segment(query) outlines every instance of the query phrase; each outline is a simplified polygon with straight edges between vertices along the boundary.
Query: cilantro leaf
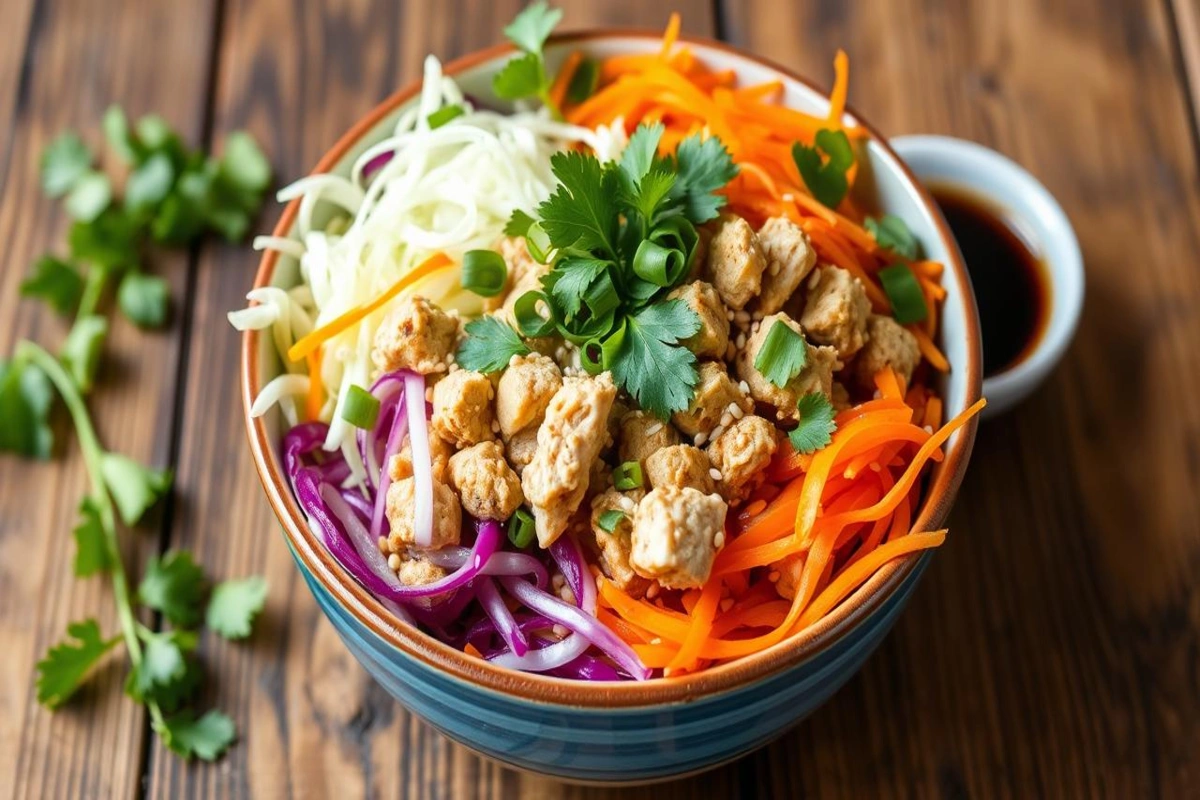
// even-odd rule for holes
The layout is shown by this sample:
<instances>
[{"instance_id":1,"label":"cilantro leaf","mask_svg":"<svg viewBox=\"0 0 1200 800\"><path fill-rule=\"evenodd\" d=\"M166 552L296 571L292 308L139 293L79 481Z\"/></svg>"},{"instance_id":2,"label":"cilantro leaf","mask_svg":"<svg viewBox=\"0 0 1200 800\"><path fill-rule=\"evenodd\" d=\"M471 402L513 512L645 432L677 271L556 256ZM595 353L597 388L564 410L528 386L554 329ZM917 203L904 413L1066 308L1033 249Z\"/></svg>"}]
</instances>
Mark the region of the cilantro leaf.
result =
<instances>
[{"instance_id":1,"label":"cilantro leaf","mask_svg":"<svg viewBox=\"0 0 1200 800\"><path fill-rule=\"evenodd\" d=\"M123 110L118 105L111 105L106 109L102 122L102 126L106 139L111 147L125 163L134 163L138 154L139 144L132 135L127 118Z\"/></svg>"},{"instance_id":2,"label":"cilantro leaf","mask_svg":"<svg viewBox=\"0 0 1200 800\"><path fill-rule=\"evenodd\" d=\"M612 263L599 259L575 257L568 257L561 260L547 277L547 281L550 295L561 310L567 320L579 313L588 287Z\"/></svg>"},{"instance_id":3,"label":"cilantro leaf","mask_svg":"<svg viewBox=\"0 0 1200 800\"><path fill-rule=\"evenodd\" d=\"M699 317L681 300L672 300L644 308L635 315L627 318L624 327L613 334L615 351L607 364L617 382L647 411L664 420L673 412L686 409L691 401L698 378L695 355L677 343L696 333L700 327ZM606 341L606 355L610 348Z\"/></svg>"},{"instance_id":4,"label":"cilantro leaf","mask_svg":"<svg viewBox=\"0 0 1200 800\"><path fill-rule=\"evenodd\" d=\"M200 622L203 612L202 602L206 587L202 570L192 559L189 553L182 551L170 551L160 559L156 557L150 560L138 589L138 596L143 604L162 613L172 624L190 628Z\"/></svg>"},{"instance_id":5,"label":"cilantro leaf","mask_svg":"<svg viewBox=\"0 0 1200 800\"><path fill-rule=\"evenodd\" d=\"M184 758L197 757L206 761L214 761L236 740L236 726L228 716L216 710L210 710L197 719L192 712L184 712L164 718L161 724L156 721L154 727L156 732L171 751Z\"/></svg>"},{"instance_id":6,"label":"cilantro leaf","mask_svg":"<svg viewBox=\"0 0 1200 800\"><path fill-rule=\"evenodd\" d=\"M912 233L902 218L891 214L886 214L878 219L868 217L864 223L866 228L876 240L880 247L889 250L906 259L911 260L917 259L920 254L920 243Z\"/></svg>"},{"instance_id":7,"label":"cilantro leaf","mask_svg":"<svg viewBox=\"0 0 1200 800\"><path fill-rule=\"evenodd\" d=\"M826 447L830 442L832 434L837 430L834 421L835 414L831 405L824 395L817 391L803 396L798 402L798 410L801 418L798 426L788 434L793 447L798 453L809 454Z\"/></svg>"},{"instance_id":8,"label":"cilantro leaf","mask_svg":"<svg viewBox=\"0 0 1200 800\"><path fill-rule=\"evenodd\" d=\"M151 632L143 636L144 645L141 660L129 674L125 687L127 694L140 702L157 698L158 693L173 694L177 692L177 683L188 678L187 652L193 650L197 642L195 633L184 631L168 631L164 632Z\"/></svg>"},{"instance_id":9,"label":"cilantro leaf","mask_svg":"<svg viewBox=\"0 0 1200 800\"><path fill-rule=\"evenodd\" d=\"M659 214L659 210L664 202L670 195L677 181L677 176L666 168L655 167L640 180L633 204L648 225L653 225Z\"/></svg>"},{"instance_id":10,"label":"cilantro leaf","mask_svg":"<svg viewBox=\"0 0 1200 800\"><path fill-rule=\"evenodd\" d=\"M110 209L90 222L75 222L67 235L72 258L101 268L118 269L130 267L138 262L139 231L135 221L117 209Z\"/></svg>"},{"instance_id":11,"label":"cilantro leaf","mask_svg":"<svg viewBox=\"0 0 1200 800\"><path fill-rule=\"evenodd\" d=\"M816 133L814 146L810 147L798 142L793 144L792 155L800 174L813 197L829 208L836 208L844 198L848 190L847 172L855 162L853 149L844 131L823 129ZM822 152L827 157L823 161Z\"/></svg>"},{"instance_id":12,"label":"cilantro leaf","mask_svg":"<svg viewBox=\"0 0 1200 800\"><path fill-rule=\"evenodd\" d=\"M544 0L538 0L521 11L503 30L504 35L518 47L528 53L540 53L546 41L563 16L562 9L551 9Z\"/></svg>"},{"instance_id":13,"label":"cilantro leaf","mask_svg":"<svg viewBox=\"0 0 1200 800\"><path fill-rule=\"evenodd\" d=\"M57 312L64 315L72 313L78 304L84 288L84 281L78 270L72 264L48 255L40 258L35 262L32 274L21 283L20 292L22 296L39 298L51 305Z\"/></svg>"},{"instance_id":14,"label":"cilantro leaf","mask_svg":"<svg viewBox=\"0 0 1200 800\"><path fill-rule=\"evenodd\" d=\"M631 136L621 156L620 168L629 180L630 185L636 187L653 166L657 156L657 148L665 128L661 122L650 125L640 124Z\"/></svg>"},{"instance_id":15,"label":"cilantro leaf","mask_svg":"<svg viewBox=\"0 0 1200 800\"><path fill-rule=\"evenodd\" d=\"M61 358L81 393L86 394L91 390L99 364L101 352L108 330L108 322L106 318L96 315L77 318L62 345Z\"/></svg>"},{"instance_id":16,"label":"cilantro leaf","mask_svg":"<svg viewBox=\"0 0 1200 800\"><path fill-rule=\"evenodd\" d=\"M227 580L217 585L213 591L206 610L205 624L211 630L228 639L243 639L250 634L252 622L264 606L267 595L267 582L260 575L239 580Z\"/></svg>"},{"instance_id":17,"label":"cilantro leaf","mask_svg":"<svg viewBox=\"0 0 1200 800\"><path fill-rule=\"evenodd\" d=\"M227 137L220 163L220 174L222 178L248 193L257 194L266 190L271 180L271 170L269 161L259 148L253 137L244 131L235 131Z\"/></svg>"},{"instance_id":18,"label":"cilantro leaf","mask_svg":"<svg viewBox=\"0 0 1200 800\"><path fill-rule=\"evenodd\" d=\"M755 358L754 368L766 378L769 382L778 387L784 387L807 365L807 344L803 336L781 320L776 320L767 334Z\"/></svg>"},{"instance_id":19,"label":"cilantro leaf","mask_svg":"<svg viewBox=\"0 0 1200 800\"><path fill-rule=\"evenodd\" d=\"M169 302L169 286L163 278L135 272L130 272L124 276L118 289L117 298L119 309L131 321L143 328L153 328L162 326L166 320Z\"/></svg>"},{"instance_id":20,"label":"cilantro leaf","mask_svg":"<svg viewBox=\"0 0 1200 800\"><path fill-rule=\"evenodd\" d=\"M501 70L493 77L493 90L497 97L508 100L517 100L533 96L541 92L546 82L541 55L533 53L528 54L510 59Z\"/></svg>"},{"instance_id":21,"label":"cilantro leaf","mask_svg":"<svg viewBox=\"0 0 1200 800\"><path fill-rule=\"evenodd\" d=\"M37 663L36 668L38 675L36 683L38 701L49 708L58 708L79 688L88 673L104 654L120 641L120 637L102 640L99 626L96 620L90 618L81 622L74 622L68 625L67 631L69 638L50 648L43 659ZM75 640L79 644L72 643L70 639Z\"/></svg>"},{"instance_id":22,"label":"cilantro leaf","mask_svg":"<svg viewBox=\"0 0 1200 800\"><path fill-rule=\"evenodd\" d=\"M112 199L112 189L110 179L103 173L92 171L77 179L64 202L64 208L71 217L82 222L91 222L109 207Z\"/></svg>"},{"instance_id":23,"label":"cilantro leaf","mask_svg":"<svg viewBox=\"0 0 1200 800\"><path fill-rule=\"evenodd\" d=\"M34 365L0 360L0 421L0 450L16 453L25 456L45 459L50 456L53 442L53 433L47 422L50 407L54 396L49 380L43 371Z\"/></svg>"},{"instance_id":24,"label":"cilantro leaf","mask_svg":"<svg viewBox=\"0 0 1200 800\"><path fill-rule=\"evenodd\" d=\"M174 167L169 157L161 152L152 156L130 173L125 186L124 204L126 209L132 212L137 212L153 208L163 201L172 188L175 176Z\"/></svg>"},{"instance_id":25,"label":"cilantro leaf","mask_svg":"<svg viewBox=\"0 0 1200 800\"><path fill-rule=\"evenodd\" d=\"M87 577L106 570L111 566L105 538L105 532L99 516L99 507L91 496L85 496L79 507L80 520L72 532L76 542L76 553L74 563L74 574L78 577Z\"/></svg>"},{"instance_id":26,"label":"cilantro leaf","mask_svg":"<svg viewBox=\"0 0 1200 800\"><path fill-rule=\"evenodd\" d=\"M726 200L724 196L713 194L730 182L738 174L738 169L724 145L719 138L712 136L704 138L698 133L684 139L676 150L677 178L672 194L673 198L681 200L685 216L696 225L717 217Z\"/></svg>"},{"instance_id":27,"label":"cilantro leaf","mask_svg":"<svg viewBox=\"0 0 1200 800\"><path fill-rule=\"evenodd\" d=\"M526 355L531 351L517 333L510 325L494 316L485 316L465 324L467 336L457 350L456 361L464 369L488 373L499 371L507 367L509 360L515 355Z\"/></svg>"},{"instance_id":28,"label":"cilantro leaf","mask_svg":"<svg viewBox=\"0 0 1200 800\"><path fill-rule=\"evenodd\" d=\"M40 165L42 189L51 197L59 197L70 191L91 168L92 156L87 147L77 135L71 132L60 134L42 153Z\"/></svg>"},{"instance_id":29,"label":"cilantro leaf","mask_svg":"<svg viewBox=\"0 0 1200 800\"><path fill-rule=\"evenodd\" d=\"M598 253L614 261L617 254L616 244L619 213L614 171L604 169L596 157L578 152L557 152L551 158L552 171L561 183L553 195L540 205L538 210L542 225L555 247L560 249L575 248Z\"/></svg>"},{"instance_id":30,"label":"cilantro leaf","mask_svg":"<svg viewBox=\"0 0 1200 800\"><path fill-rule=\"evenodd\" d=\"M135 525L150 507L154 505L167 491L171 485L172 475L170 470L153 470L126 456L116 453L108 452L103 454L101 461L101 472L105 483L112 495L122 520L127 525Z\"/></svg>"},{"instance_id":31,"label":"cilantro leaf","mask_svg":"<svg viewBox=\"0 0 1200 800\"><path fill-rule=\"evenodd\" d=\"M529 229L536 221L527 213L520 209L515 209L512 214L503 231L505 236L514 237L525 237Z\"/></svg>"}]
</instances>

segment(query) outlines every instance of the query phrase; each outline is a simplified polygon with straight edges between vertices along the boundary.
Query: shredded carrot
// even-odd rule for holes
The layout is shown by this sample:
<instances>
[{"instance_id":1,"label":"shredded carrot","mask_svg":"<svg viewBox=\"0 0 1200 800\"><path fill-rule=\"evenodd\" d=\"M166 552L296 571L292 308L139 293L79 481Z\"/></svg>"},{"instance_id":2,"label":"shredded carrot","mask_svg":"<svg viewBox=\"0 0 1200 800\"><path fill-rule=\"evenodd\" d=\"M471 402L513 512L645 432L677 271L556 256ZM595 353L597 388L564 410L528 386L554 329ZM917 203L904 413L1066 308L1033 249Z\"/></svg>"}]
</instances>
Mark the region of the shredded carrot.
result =
<instances>
[{"instance_id":1,"label":"shredded carrot","mask_svg":"<svg viewBox=\"0 0 1200 800\"><path fill-rule=\"evenodd\" d=\"M377 298L369 303L350 310L308 334L295 343L288 351L288 358L293 361L299 361L318 349L324 341L344 331L384 306L408 287L430 275L453 264L449 257L439 252L430 257L404 275L391 287Z\"/></svg>"},{"instance_id":2,"label":"shredded carrot","mask_svg":"<svg viewBox=\"0 0 1200 800\"><path fill-rule=\"evenodd\" d=\"M679 36L681 25L681 15L677 12L673 12L670 16L666 29L664 33L663 40L659 55L660 59L667 59Z\"/></svg>"},{"instance_id":3,"label":"shredded carrot","mask_svg":"<svg viewBox=\"0 0 1200 800\"><path fill-rule=\"evenodd\" d=\"M322 357L321 350L317 349L305 356L309 379L309 389L307 394L305 407L307 418L314 421L319 419L321 408L323 404L323 387L321 379L321 369Z\"/></svg>"},{"instance_id":4,"label":"shredded carrot","mask_svg":"<svg viewBox=\"0 0 1200 800\"><path fill-rule=\"evenodd\" d=\"M570 53L564 61L549 91L550 104L553 108L562 109L566 94L574 75L583 59L582 51L576 50Z\"/></svg>"},{"instance_id":5,"label":"shredded carrot","mask_svg":"<svg viewBox=\"0 0 1200 800\"><path fill-rule=\"evenodd\" d=\"M834 60L835 80L830 97L830 110L827 118L829 123L839 130L842 126L842 118L844 113L848 90L849 70L849 61L845 52L839 48Z\"/></svg>"},{"instance_id":6,"label":"shredded carrot","mask_svg":"<svg viewBox=\"0 0 1200 800\"><path fill-rule=\"evenodd\" d=\"M914 326L909 326L909 330L913 333L917 340L920 352L933 368L941 372L947 372L951 369L949 363L925 330Z\"/></svg>"},{"instance_id":7,"label":"shredded carrot","mask_svg":"<svg viewBox=\"0 0 1200 800\"><path fill-rule=\"evenodd\" d=\"M903 400L905 394L900 377L891 367L886 367L875 374L874 381L882 396L889 399Z\"/></svg>"},{"instance_id":8,"label":"shredded carrot","mask_svg":"<svg viewBox=\"0 0 1200 800\"><path fill-rule=\"evenodd\" d=\"M673 669L685 669L693 666L704 640L708 637L716 612L722 589L722 581L710 579L705 585L695 606L691 613L691 624L678 652L667 667Z\"/></svg>"},{"instance_id":9,"label":"shredded carrot","mask_svg":"<svg viewBox=\"0 0 1200 800\"><path fill-rule=\"evenodd\" d=\"M476 658L483 659L484 657L481 651L478 650L475 646L468 642L464 645L463 650L465 653Z\"/></svg>"}]
</instances>

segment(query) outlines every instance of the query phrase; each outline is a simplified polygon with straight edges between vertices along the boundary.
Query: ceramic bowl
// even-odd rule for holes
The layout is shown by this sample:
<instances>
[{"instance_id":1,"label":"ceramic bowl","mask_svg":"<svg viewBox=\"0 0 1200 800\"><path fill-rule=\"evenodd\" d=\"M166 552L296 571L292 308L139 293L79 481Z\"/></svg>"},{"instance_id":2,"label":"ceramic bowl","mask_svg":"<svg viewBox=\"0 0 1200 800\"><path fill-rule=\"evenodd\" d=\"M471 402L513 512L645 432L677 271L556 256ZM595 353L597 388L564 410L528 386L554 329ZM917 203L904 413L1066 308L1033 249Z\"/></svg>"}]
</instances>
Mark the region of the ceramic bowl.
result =
<instances>
[{"instance_id":1,"label":"ceramic bowl","mask_svg":"<svg viewBox=\"0 0 1200 800\"><path fill-rule=\"evenodd\" d=\"M776 737L821 704L853 675L895 622L929 561L929 553L892 562L818 625L757 655L696 674L639 683L584 683L504 670L470 657L398 621L366 591L346 575L310 529L290 489L280 457L281 420L277 414L252 419L246 414L250 445L262 483L299 568L318 603L354 656L401 704L451 738L505 765L578 782L637 783L693 773L737 758ZM886 142L872 131L859 184L871 207L902 216L933 257L946 263L942 346L954 369L941 384L948 416L960 412L980 397L981 356L977 316L967 274L939 212ZM779 67L715 42L686 40L714 69L735 69L746 84L781 79L787 105L824 115L828 98L809 83ZM975 434L974 421L949 440L944 458L929 478L915 527L927 531L942 526L964 473ZM326 154L313 171L347 173L356 157L383 135L419 91L416 83L394 95L361 120ZM574 48L596 57L658 50L661 39L650 33L604 31L570 34L554 39L546 51L551 70ZM444 72L457 78L467 93L489 99L491 78L512 52L500 45L448 64ZM244 337L242 370L245 408L280 367L268 337L252 332ZM296 260L271 252L264 256L254 285L291 287L299 280ZM274 234L290 236L299 206L293 202L284 212ZM850 111L847 120L862 124Z\"/></svg>"}]
</instances>

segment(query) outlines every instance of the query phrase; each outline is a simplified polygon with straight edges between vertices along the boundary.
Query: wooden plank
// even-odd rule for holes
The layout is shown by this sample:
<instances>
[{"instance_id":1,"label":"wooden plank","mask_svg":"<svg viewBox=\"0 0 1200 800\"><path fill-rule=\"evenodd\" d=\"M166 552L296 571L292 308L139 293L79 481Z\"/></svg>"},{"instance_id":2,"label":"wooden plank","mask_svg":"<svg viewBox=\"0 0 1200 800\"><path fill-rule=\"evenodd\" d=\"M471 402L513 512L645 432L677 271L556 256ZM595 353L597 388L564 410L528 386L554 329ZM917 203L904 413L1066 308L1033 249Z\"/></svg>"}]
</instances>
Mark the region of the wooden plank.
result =
<instances>
[{"instance_id":1,"label":"wooden plank","mask_svg":"<svg viewBox=\"0 0 1200 800\"><path fill-rule=\"evenodd\" d=\"M1196 146L1200 150L1200 6L1193 0L1167 0L1170 18L1173 22L1180 49L1180 57L1185 87L1188 93L1192 117L1193 131Z\"/></svg>"},{"instance_id":2,"label":"wooden plank","mask_svg":"<svg viewBox=\"0 0 1200 800\"><path fill-rule=\"evenodd\" d=\"M68 126L81 130L92 145L100 146L99 119L110 102L122 103L133 115L155 110L195 141L201 134L212 9L210 2L166 4L145 0L126 0L118 7L79 0L48 0L34 4L20 0L6 4L0 49L0 235L5 243L0 281L0 353L10 353L17 339L27 336L56 349L68 325L35 302L21 300L17 289L33 259L49 249L64 253L67 222L57 205L41 197L37 171L39 154L52 137ZM74 796L128 797L139 791L145 722L142 710L123 695L124 661L112 658L68 707L54 716L35 704L33 667L47 647L63 637L67 622L95 614L107 632L116 628L110 591L101 580L77 581L70 571L71 531L87 480L69 426L57 424L61 454L51 462L32 464L7 456L0 458L0 632L5 651L0 672L0 795L29 797ZM164 332L146 334L115 318L92 407L102 439L113 448L159 466L168 460L180 336L177 322ZM154 260L181 303L186 280L187 257L165 257ZM125 538L131 556L139 563L159 545L154 522Z\"/></svg>"},{"instance_id":3,"label":"wooden plank","mask_svg":"<svg viewBox=\"0 0 1200 800\"><path fill-rule=\"evenodd\" d=\"M1195 759L1200 750L1200 705L1194 683L1200 649L1195 587L1200 576L1200 456L1200 364L1193 349L1200 338L1200 282L1191 258L1200 246L1200 185L1183 90L1177 76L1170 25L1161 4L1063 2L943 3L921 0L833 5L740 0L731 4L728 27L737 42L828 83L835 49L844 46L851 58L851 104L888 132L941 132L979 140L1007 153L1039 175L1067 209L1082 242L1088 270L1088 301L1077 339L1057 373L1020 411L982 426L972 467L951 520L952 535L895 631L859 677L796 732L742 763L744 781L767 775L776 794L831 796L1186 796L1196 788Z\"/></svg>"},{"instance_id":4,"label":"wooden plank","mask_svg":"<svg viewBox=\"0 0 1200 800\"><path fill-rule=\"evenodd\" d=\"M356 664L321 615L295 571L251 464L241 423L237 368L240 342L225 320L226 311L241 305L258 259L249 249L218 246L204 251L198 273L193 338L189 349L178 482L187 499L172 528L172 544L192 549L214 575L266 574L272 589L263 621L250 644L204 641L204 659L214 677L212 701L235 717L243 741L218 765L183 764L154 743L150 755L148 791L151 796L189 797L462 796L553 796L558 785L503 770L452 744L404 712ZM516 12L519 2L450 2L437 5L336 3L298 15L295 5L277 0L230 0L225 11L215 112L216 141L227 131L247 126L263 144L282 180L305 174L342 132L380 100L417 75L426 52L449 58L500 40L500 29ZM630 4L620 8L574 0L566 4L566 28L600 24L663 27L668 11ZM711 4L696 0L683 4L687 29L701 33L712 32ZM270 209L259 226L270 228L279 210Z\"/></svg>"}]
</instances>

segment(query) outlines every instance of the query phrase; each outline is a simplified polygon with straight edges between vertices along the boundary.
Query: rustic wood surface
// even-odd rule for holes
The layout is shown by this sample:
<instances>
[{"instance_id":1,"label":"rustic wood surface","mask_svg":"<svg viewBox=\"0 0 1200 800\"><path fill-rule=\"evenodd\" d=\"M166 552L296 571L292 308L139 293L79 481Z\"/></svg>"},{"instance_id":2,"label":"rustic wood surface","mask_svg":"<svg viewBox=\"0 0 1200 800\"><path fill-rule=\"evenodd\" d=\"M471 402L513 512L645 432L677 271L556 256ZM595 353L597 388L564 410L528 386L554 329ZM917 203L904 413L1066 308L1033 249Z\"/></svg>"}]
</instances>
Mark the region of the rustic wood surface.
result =
<instances>
[{"instance_id":1,"label":"rustic wood surface","mask_svg":"<svg viewBox=\"0 0 1200 800\"><path fill-rule=\"evenodd\" d=\"M1001 150L1033 170L1062 201L1079 234L1088 268L1087 302L1078 337L1055 376L1018 411L982 426L971 470L950 523L954 532L895 630L857 678L795 731L751 757L702 777L626 793L634 797L783 796L1194 796L1200 787L1200 407L1200 254L1197 104L1200 99L1200 10L1194 0L1008 1L875 0L857 3L738 0L661 4L566 2L568 27L608 24L662 27L670 4L682 7L687 31L728 39L827 83L837 46L852 56L851 103L887 133L940 132L976 139ZM117 321L93 409L108 444L178 473L174 500L128 544L138 559L171 546L190 547L213 575L266 574L273 587L265 616L249 643L203 642L213 700L237 719L241 743L217 765L182 764L149 736L142 711L120 694L123 665L111 663L64 711L52 716L33 701L33 664L71 618L112 615L105 586L71 577L69 534L86 477L73 444L52 463L0 463L0 797L599 797L604 791L569 787L495 767L432 732L390 700L351 659L299 580L256 479L244 442L236 373L238 342L223 315L241 302L257 259L247 248L207 244L192 256L157 260L174 289L173 321L166 333L143 334ZM264 143L279 176L302 175L350 123L418 71L426 51L450 58L494 41L519 1L285 3L280 0L3 0L0 35L0 310L0 353L25 335L56 344L66 326L16 293L25 270L38 254L62 241L65 218L38 190L36 158L56 131L74 125L99 143L98 119L109 102L163 114L193 142L219 147L227 131L247 127Z\"/></svg>"}]
</instances>

